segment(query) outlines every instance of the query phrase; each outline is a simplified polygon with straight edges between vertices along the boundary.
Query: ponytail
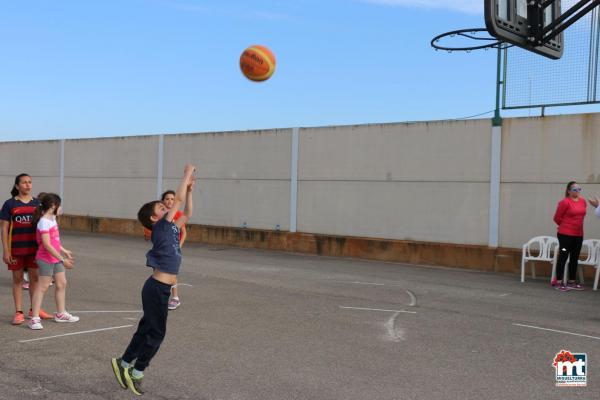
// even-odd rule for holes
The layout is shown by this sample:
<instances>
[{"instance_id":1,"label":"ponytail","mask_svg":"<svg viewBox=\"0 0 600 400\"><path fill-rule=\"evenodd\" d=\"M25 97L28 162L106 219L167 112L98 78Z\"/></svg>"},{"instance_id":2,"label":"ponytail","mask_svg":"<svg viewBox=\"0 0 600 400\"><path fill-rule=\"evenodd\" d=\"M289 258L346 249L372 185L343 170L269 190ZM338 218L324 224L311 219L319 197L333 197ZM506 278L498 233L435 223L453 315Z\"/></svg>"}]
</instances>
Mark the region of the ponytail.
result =
<instances>
[{"instance_id":1,"label":"ponytail","mask_svg":"<svg viewBox=\"0 0 600 400\"><path fill-rule=\"evenodd\" d=\"M23 174L20 174L15 177L15 181L13 186L11 190L11 195L12 197L16 197L19 193L19 190L15 187L20 184L20 182L21 178L26 177L30 177L30 175L25 173L21 173Z\"/></svg>"},{"instance_id":2,"label":"ponytail","mask_svg":"<svg viewBox=\"0 0 600 400\"><path fill-rule=\"evenodd\" d=\"M57 194L51 193L44 193L40 200L40 204L36 208L34 212L32 222L32 226L36 227L43 214L45 213L55 205L55 214L57 214L58 210L61 205L61 198Z\"/></svg>"},{"instance_id":3,"label":"ponytail","mask_svg":"<svg viewBox=\"0 0 600 400\"><path fill-rule=\"evenodd\" d=\"M37 227L37 225L42 215L42 204L40 203L36 208L33 215L32 220L32 227Z\"/></svg>"}]
</instances>

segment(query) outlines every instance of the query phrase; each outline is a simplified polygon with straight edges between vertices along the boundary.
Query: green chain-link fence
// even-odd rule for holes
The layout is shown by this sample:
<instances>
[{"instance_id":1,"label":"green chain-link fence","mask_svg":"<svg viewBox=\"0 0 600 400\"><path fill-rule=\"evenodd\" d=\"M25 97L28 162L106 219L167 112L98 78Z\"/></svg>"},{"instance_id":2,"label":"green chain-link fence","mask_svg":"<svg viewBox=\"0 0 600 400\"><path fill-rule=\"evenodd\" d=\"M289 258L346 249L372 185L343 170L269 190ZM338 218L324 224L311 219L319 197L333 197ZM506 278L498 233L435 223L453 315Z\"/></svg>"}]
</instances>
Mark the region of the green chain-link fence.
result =
<instances>
[{"instance_id":1,"label":"green chain-link fence","mask_svg":"<svg viewBox=\"0 0 600 400\"><path fill-rule=\"evenodd\" d=\"M564 34L564 44L565 48L563 56L560 60L551 60L516 47L507 48L504 52L504 79L502 108L509 109L600 103L600 85L598 80L600 19L598 7L566 30ZM563 0L562 5L563 12L575 4L577 0Z\"/></svg>"}]
</instances>

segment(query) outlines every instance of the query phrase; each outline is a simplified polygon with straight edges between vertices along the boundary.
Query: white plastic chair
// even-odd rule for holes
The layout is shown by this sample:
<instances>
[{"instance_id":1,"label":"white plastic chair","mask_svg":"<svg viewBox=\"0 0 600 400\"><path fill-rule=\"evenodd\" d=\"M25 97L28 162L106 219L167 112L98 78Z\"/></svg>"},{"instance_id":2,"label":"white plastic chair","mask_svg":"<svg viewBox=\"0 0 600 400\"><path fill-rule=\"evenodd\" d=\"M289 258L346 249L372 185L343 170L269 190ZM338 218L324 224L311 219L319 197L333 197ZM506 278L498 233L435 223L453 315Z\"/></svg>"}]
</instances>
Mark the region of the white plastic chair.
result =
<instances>
[{"instance_id":1,"label":"white plastic chair","mask_svg":"<svg viewBox=\"0 0 600 400\"><path fill-rule=\"evenodd\" d=\"M596 239L585 239L582 244L582 253L585 251L587 254L587 259L578 261L580 265L588 265L593 266L596 270L595 279L594 283L593 290L597 290L598 283L600 276L600 240ZM583 282L583 273L582 268L579 268L580 278L581 282Z\"/></svg>"},{"instance_id":2,"label":"white plastic chair","mask_svg":"<svg viewBox=\"0 0 600 400\"><path fill-rule=\"evenodd\" d=\"M555 267L558 247L558 238L547 236L539 236L531 239L522 247L521 278L521 282L525 282L525 269L527 261L542 261L551 262L553 265L553 271L555 271ZM532 266L532 277L535 278L535 263ZM538 254L533 254L531 250L538 251Z\"/></svg>"},{"instance_id":3,"label":"white plastic chair","mask_svg":"<svg viewBox=\"0 0 600 400\"><path fill-rule=\"evenodd\" d=\"M578 261L578 265L585 265L594 266L596 269L596 278L594 286L594 290L596 290L599 273L598 265L600 261L600 240L594 239L587 239L582 242L581 254L585 254L586 258ZM566 283L568 275L569 261L569 257L566 262L565 269L563 276L563 283ZM584 284L584 279L583 268L578 268L579 282ZM554 260L551 280L554 280L556 276L556 260Z\"/></svg>"}]
</instances>

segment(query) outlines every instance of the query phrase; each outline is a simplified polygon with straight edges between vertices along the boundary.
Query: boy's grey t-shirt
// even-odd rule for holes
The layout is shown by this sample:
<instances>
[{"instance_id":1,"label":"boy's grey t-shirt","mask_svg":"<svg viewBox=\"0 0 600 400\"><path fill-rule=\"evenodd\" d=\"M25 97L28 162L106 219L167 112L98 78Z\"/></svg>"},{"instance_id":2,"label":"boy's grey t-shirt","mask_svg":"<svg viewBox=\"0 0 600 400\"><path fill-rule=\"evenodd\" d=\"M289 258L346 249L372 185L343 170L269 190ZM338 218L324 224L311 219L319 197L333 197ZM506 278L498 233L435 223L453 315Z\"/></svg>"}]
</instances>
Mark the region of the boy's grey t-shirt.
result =
<instances>
[{"instance_id":1,"label":"boy's grey t-shirt","mask_svg":"<svg viewBox=\"0 0 600 400\"><path fill-rule=\"evenodd\" d=\"M151 238L153 246L151 250L147 252L147 266L154 268L166 273L174 274L178 274L182 257L179 240L179 229L174 223L166 220L166 218L162 218L154 224L152 231Z\"/></svg>"}]
</instances>

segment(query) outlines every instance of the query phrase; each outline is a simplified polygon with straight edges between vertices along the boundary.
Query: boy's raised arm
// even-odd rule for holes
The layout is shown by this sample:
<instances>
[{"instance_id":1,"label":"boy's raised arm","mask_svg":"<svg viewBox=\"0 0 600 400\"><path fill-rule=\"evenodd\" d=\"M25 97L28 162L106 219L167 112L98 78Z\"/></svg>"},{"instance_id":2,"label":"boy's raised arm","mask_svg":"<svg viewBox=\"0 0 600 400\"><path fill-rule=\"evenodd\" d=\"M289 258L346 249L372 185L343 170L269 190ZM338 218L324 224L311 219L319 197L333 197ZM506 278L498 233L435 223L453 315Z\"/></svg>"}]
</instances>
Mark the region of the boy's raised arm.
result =
<instances>
[{"instance_id":1,"label":"boy's raised arm","mask_svg":"<svg viewBox=\"0 0 600 400\"><path fill-rule=\"evenodd\" d=\"M167 214L167 220L172 222L174 219L176 213L179 209L182 202L185 201L187 190L188 187L193 178L193 174L197 168L191 164L187 164L184 169L184 175L179 185L175 194L175 200L173 206Z\"/></svg>"},{"instance_id":2,"label":"boy's raised arm","mask_svg":"<svg viewBox=\"0 0 600 400\"><path fill-rule=\"evenodd\" d=\"M186 201L184 210L183 214L175 223L180 229L186 224L191 217L193 210L193 205L192 194L195 182L195 178L192 178L186 190Z\"/></svg>"}]
</instances>

